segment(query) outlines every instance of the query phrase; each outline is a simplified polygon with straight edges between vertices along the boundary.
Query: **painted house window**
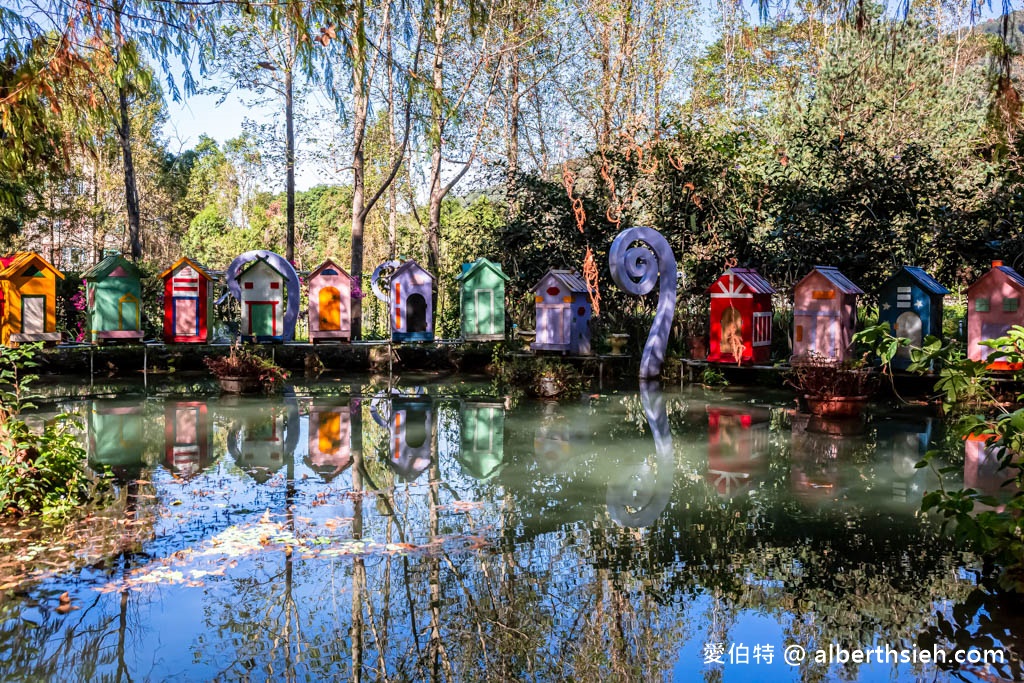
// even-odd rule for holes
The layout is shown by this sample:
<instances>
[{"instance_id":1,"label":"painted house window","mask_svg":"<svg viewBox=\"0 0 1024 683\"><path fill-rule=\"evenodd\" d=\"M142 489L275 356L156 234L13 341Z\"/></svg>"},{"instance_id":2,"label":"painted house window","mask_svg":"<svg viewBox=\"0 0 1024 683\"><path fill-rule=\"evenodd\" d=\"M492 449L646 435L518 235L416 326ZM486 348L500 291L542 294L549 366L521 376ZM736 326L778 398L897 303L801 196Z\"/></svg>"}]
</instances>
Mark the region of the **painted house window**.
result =
<instances>
[{"instance_id":1,"label":"painted house window","mask_svg":"<svg viewBox=\"0 0 1024 683\"><path fill-rule=\"evenodd\" d=\"M1014 312L1018 311L1019 305L1019 298L1004 298L1002 304L1002 308L1003 312Z\"/></svg>"},{"instance_id":2,"label":"painted house window","mask_svg":"<svg viewBox=\"0 0 1024 683\"><path fill-rule=\"evenodd\" d=\"M804 331L802 325L797 325L795 329L795 342L802 342L804 337L803 333Z\"/></svg>"},{"instance_id":3,"label":"painted house window","mask_svg":"<svg viewBox=\"0 0 1024 683\"><path fill-rule=\"evenodd\" d=\"M977 298L975 301L975 312L989 312L990 308L988 298Z\"/></svg>"},{"instance_id":4,"label":"painted house window","mask_svg":"<svg viewBox=\"0 0 1024 683\"><path fill-rule=\"evenodd\" d=\"M270 288L273 289L280 289L280 283L278 282L271 282L270 284Z\"/></svg>"},{"instance_id":5,"label":"painted house window","mask_svg":"<svg viewBox=\"0 0 1024 683\"><path fill-rule=\"evenodd\" d=\"M830 300L835 298L835 290L812 290L812 298L818 300Z\"/></svg>"},{"instance_id":6,"label":"painted house window","mask_svg":"<svg viewBox=\"0 0 1024 683\"><path fill-rule=\"evenodd\" d=\"M771 312L755 312L753 315L753 346L766 346L771 344L771 330L772 316Z\"/></svg>"},{"instance_id":7,"label":"painted house window","mask_svg":"<svg viewBox=\"0 0 1024 683\"><path fill-rule=\"evenodd\" d=\"M897 287L897 308L912 308L912 287Z\"/></svg>"},{"instance_id":8,"label":"painted house window","mask_svg":"<svg viewBox=\"0 0 1024 683\"><path fill-rule=\"evenodd\" d=\"M254 287L254 283L250 282L245 282L244 284L244 288L247 289L253 289Z\"/></svg>"}]
</instances>

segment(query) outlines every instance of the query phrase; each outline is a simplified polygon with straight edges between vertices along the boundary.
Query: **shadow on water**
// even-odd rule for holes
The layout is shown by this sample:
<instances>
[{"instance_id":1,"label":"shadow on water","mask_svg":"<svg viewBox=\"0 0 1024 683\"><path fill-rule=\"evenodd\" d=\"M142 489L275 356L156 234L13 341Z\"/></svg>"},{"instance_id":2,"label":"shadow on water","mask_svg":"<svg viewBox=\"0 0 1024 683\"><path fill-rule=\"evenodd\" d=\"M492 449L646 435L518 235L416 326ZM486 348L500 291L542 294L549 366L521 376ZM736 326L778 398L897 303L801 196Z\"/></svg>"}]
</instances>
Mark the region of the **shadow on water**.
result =
<instances>
[{"instance_id":1,"label":"shadow on water","mask_svg":"<svg viewBox=\"0 0 1024 683\"><path fill-rule=\"evenodd\" d=\"M20 568L0 609L0 676L5 680L49 678L92 679L474 680L675 679L855 680L1020 677L1018 661L992 667L907 664L737 664L706 662L709 645L844 647L1006 648L1018 652L1023 631L1018 603L992 590L975 561L961 553L918 510L923 493L939 484L933 471L914 466L942 428L933 418L889 417L853 425L820 423L752 396L666 392L647 383L637 392L589 396L561 403L523 402L430 386L351 396L197 400L93 401L67 406L83 415L90 464L109 473L120 495L101 526L78 529L55 554L6 537L5 558ZM969 443L963 479L979 486L997 479ZM91 543L110 549L73 562ZM70 610L57 597L66 590L72 598Z\"/></svg>"}]
</instances>

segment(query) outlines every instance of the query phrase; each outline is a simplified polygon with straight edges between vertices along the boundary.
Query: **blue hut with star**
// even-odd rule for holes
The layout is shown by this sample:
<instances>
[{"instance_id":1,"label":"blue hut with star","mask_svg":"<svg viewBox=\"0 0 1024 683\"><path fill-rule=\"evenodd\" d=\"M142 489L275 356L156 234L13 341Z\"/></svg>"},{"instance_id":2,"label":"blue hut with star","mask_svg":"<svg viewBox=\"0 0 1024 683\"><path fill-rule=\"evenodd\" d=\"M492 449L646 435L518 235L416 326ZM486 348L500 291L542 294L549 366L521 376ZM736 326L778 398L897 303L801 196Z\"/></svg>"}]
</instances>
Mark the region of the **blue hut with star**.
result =
<instances>
[{"instance_id":1,"label":"blue hut with star","mask_svg":"<svg viewBox=\"0 0 1024 683\"><path fill-rule=\"evenodd\" d=\"M879 323L887 323L895 336L909 339L911 346L920 347L925 337L929 335L942 337L943 297L951 293L921 268L904 265L879 288ZM891 363L895 369L906 369L910 364L910 349L903 345Z\"/></svg>"}]
</instances>

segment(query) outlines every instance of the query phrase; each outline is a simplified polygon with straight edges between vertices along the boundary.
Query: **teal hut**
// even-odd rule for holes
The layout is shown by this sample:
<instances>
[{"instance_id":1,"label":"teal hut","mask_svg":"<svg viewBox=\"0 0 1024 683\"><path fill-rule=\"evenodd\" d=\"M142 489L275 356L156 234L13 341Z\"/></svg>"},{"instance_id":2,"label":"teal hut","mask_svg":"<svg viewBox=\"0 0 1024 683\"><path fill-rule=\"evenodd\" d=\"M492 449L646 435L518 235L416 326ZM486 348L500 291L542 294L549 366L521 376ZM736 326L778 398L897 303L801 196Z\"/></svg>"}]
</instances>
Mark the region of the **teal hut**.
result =
<instances>
[{"instance_id":1,"label":"teal hut","mask_svg":"<svg viewBox=\"0 0 1024 683\"><path fill-rule=\"evenodd\" d=\"M461 444L459 460L463 470L475 479L486 481L496 476L502 470L504 462L503 445L505 409L502 403L466 403L461 412Z\"/></svg>"},{"instance_id":2,"label":"teal hut","mask_svg":"<svg viewBox=\"0 0 1024 683\"><path fill-rule=\"evenodd\" d=\"M461 273L456 278L460 284L461 316L462 338L472 341L496 341L505 339L505 283L510 279L502 270L501 266L485 258L479 258L475 262L463 264Z\"/></svg>"},{"instance_id":3,"label":"teal hut","mask_svg":"<svg viewBox=\"0 0 1024 683\"><path fill-rule=\"evenodd\" d=\"M141 340L143 336L141 324L141 291L140 274L136 266L119 255L110 255L82 274L86 284L87 308L87 319L91 344L107 340Z\"/></svg>"}]
</instances>

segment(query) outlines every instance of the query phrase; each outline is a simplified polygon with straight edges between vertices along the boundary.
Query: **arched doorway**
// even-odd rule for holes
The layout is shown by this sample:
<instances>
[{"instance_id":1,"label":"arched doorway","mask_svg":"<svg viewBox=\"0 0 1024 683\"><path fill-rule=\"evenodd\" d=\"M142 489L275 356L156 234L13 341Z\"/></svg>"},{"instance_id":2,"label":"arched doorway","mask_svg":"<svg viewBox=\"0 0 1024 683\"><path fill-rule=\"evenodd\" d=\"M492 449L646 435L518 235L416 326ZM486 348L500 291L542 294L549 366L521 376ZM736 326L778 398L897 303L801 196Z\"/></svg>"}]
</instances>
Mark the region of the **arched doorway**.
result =
<instances>
[{"instance_id":1,"label":"arched doorway","mask_svg":"<svg viewBox=\"0 0 1024 683\"><path fill-rule=\"evenodd\" d=\"M906 311L898 316L895 325L895 336L909 339L911 346L920 348L923 340L923 328L921 319L914 311ZM900 346L896 356L909 359L910 355L910 347L906 346Z\"/></svg>"},{"instance_id":2,"label":"arched doorway","mask_svg":"<svg viewBox=\"0 0 1024 683\"><path fill-rule=\"evenodd\" d=\"M427 303L423 295L418 293L414 293L408 297L406 305L407 323L406 332L427 332Z\"/></svg>"},{"instance_id":3,"label":"arched doorway","mask_svg":"<svg viewBox=\"0 0 1024 683\"><path fill-rule=\"evenodd\" d=\"M742 315L738 309L730 307L723 312L720 325L721 331L720 344L722 353L732 355L735 360L740 359L743 353L743 334Z\"/></svg>"}]
</instances>

